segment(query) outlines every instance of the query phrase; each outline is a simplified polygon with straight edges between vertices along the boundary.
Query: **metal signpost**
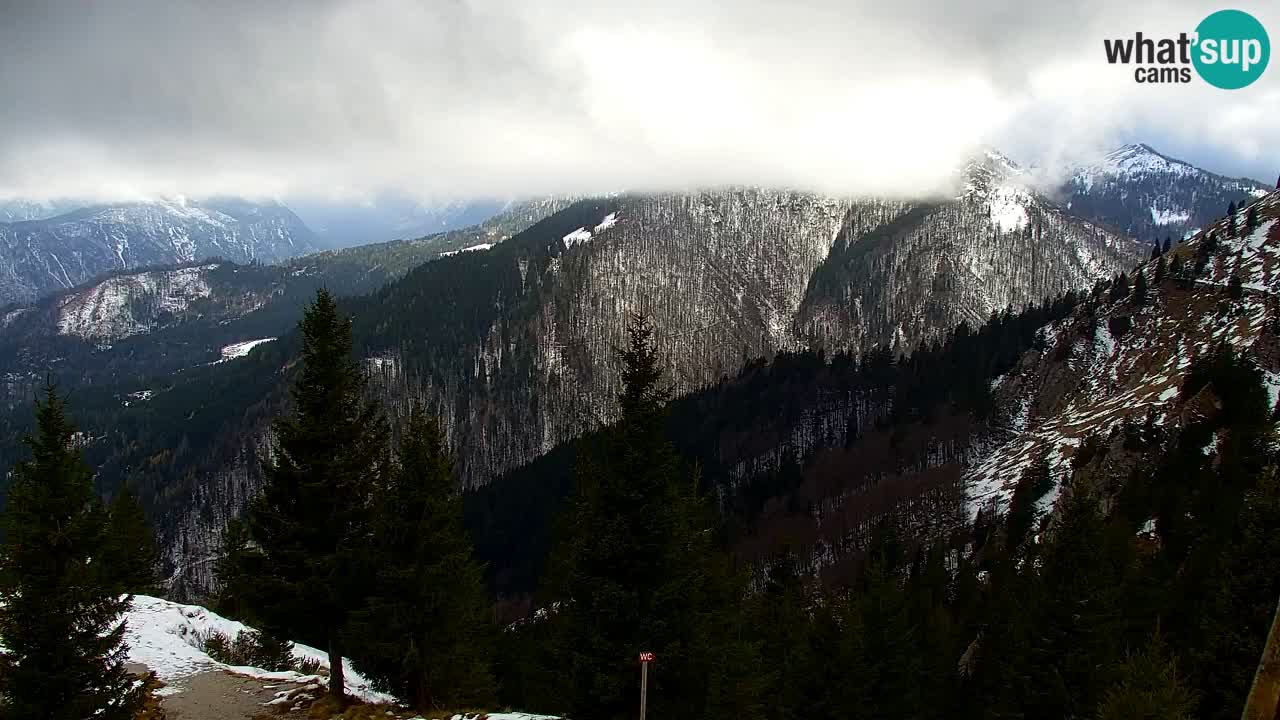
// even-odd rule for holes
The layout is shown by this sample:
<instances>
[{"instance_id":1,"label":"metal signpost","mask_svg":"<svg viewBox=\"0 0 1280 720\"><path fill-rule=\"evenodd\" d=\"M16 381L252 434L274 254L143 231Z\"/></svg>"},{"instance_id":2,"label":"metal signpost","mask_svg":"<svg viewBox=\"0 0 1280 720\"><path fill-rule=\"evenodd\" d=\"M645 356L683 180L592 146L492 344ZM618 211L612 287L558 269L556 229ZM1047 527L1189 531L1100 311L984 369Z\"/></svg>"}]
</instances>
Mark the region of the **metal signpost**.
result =
<instances>
[{"instance_id":1,"label":"metal signpost","mask_svg":"<svg viewBox=\"0 0 1280 720\"><path fill-rule=\"evenodd\" d=\"M655 655L651 652L641 652L639 656L639 661L641 665L641 686L640 709L640 720L645 720L647 700L647 673L649 665L655 661Z\"/></svg>"}]
</instances>

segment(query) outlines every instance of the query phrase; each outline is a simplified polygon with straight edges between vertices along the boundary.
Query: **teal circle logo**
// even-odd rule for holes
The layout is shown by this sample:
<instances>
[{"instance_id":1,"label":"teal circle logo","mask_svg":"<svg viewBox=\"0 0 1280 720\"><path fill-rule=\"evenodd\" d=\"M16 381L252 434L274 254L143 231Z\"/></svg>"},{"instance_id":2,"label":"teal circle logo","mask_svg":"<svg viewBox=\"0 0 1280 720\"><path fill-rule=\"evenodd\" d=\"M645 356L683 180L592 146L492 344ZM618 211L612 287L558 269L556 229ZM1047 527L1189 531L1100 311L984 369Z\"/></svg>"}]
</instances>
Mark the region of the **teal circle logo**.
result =
<instances>
[{"instance_id":1,"label":"teal circle logo","mask_svg":"<svg viewBox=\"0 0 1280 720\"><path fill-rule=\"evenodd\" d=\"M1222 89L1238 89L1248 86L1260 77L1268 64L1270 51L1268 35L1260 22L1248 13L1238 10L1220 10L1206 17L1196 28L1197 38L1192 60L1199 75L1209 84Z\"/></svg>"}]
</instances>

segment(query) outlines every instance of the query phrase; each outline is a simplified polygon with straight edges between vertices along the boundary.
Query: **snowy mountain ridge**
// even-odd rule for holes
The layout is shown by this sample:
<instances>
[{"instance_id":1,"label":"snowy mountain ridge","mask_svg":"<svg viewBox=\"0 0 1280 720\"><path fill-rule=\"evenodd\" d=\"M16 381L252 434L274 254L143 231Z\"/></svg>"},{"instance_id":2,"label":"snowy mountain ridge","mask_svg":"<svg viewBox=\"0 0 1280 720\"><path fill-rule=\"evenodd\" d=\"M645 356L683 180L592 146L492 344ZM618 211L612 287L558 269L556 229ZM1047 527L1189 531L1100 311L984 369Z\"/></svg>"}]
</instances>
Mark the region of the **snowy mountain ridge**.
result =
<instances>
[{"instance_id":1,"label":"snowy mountain ridge","mask_svg":"<svg viewBox=\"0 0 1280 720\"><path fill-rule=\"evenodd\" d=\"M322 249L312 233L289 209L278 203L252 203L236 200L196 202L180 197L84 208L52 217L0 224L0 303L27 302L76 285L106 272L219 258L244 263L257 261L272 262Z\"/></svg>"},{"instance_id":2,"label":"snowy mountain ridge","mask_svg":"<svg viewBox=\"0 0 1280 720\"><path fill-rule=\"evenodd\" d=\"M1266 194L1269 188L1249 178L1227 178L1162 154L1147 144L1126 144L1087 164L1067 169L1065 181L1054 190L1060 201L1072 211L1111 225L1140 240L1151 242L1170 236L1179 238L1192 233L1223 213L1230 202L1241 203Z\"/></svg>"}]
</instances>

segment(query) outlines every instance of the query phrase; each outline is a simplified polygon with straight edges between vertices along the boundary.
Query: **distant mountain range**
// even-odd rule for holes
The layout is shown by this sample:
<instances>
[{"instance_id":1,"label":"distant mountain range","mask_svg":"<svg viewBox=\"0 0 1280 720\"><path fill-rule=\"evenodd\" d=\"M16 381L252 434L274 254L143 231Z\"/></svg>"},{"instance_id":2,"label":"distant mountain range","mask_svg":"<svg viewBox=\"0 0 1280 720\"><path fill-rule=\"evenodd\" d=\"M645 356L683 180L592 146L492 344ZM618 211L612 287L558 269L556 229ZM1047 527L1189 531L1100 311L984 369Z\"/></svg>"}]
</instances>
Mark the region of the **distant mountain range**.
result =
<instances>
[{"instance_id":1,"label":"distant mountain range","mask_svg":"<svg viewBox=\"0 0 1280 720\"><path fill-rule=\"evenodd\" d=\"M516 201L489 199L463 200L426 203L395 195L384 195L365 202L337 201L322 201L303 199L289 201L289 205L329 248L341 248L402 239L412 239L477 225L515 205Z\"/></svg>"},{"instance_id":2,"label":"distant mountain range","mask_svg":"<svg viewBox=\"0 0 1280 720\"><path fill-rule=\"evenodd\" d=\"M1146 144L1128 144L1117 149L1095 162L1073 170L1061 188L1060 203L1073 212L1109 224L1130 236L1149 243L1169 237L1179 241L1224 214L1230 203L1261 196L1273 188L1248 178L1228 178L1163 155Z\"/></svg>"},{"instance_id":3,"label":"distant mountain range","mask_svg":"<svg viewBox=\"0 0 1280 720\"><path fill-rule=\"evenodd\" d=\"M196 202L181 198L114 205L86 207L43 218L35 206L11 206L9 212L34 218L0 224L0 303L29 302L56 291L69 289L104 273L150 266L184 263L217 257L239 263L271 262L323 249L318 239L294 213L279 203L253 203L236 200Z\"/></svg>"},{"instance_id":4,"label":"distant mountain range","mask_svg":"<svg viewBox=\"0 0 1280 720\"><path fill-rule=\"evenodd\" d=\"M259 458L270 449L269 418L283 408L296 345L291 330L309 294L322 282L350 297L343 307L355 317L354 340L378 393L395 415L419 398L441 416L457 457L461 483L477 488L616 416L617 357L627 316L640 310L652 314L677 394L708 387L762 357L807 349L904 357L941 339L962 321L975 328L995 315L1103 281L1149 257L1153 238L1136 238L1122 230L1152 218L1151 207L1188 209L1188 223L1226 210L1179 203L1244 201L1262 189L1201 171L1161 170L1160 161L1105 161L1073 174L1071 195L1038 188L1015 162L989 151L958 170L956 196L910 200L836 197L783 190L728 188L682 193L635 194L515 205L479 226L424 238L311 255L268 268L196 263L164 273L127 272L9 312L0 321L0 348L15 348L7 368L11 388L27 388L52 366L69 387L82 386L80 418L92 442L86 448L105 488L128 478L159 520L169 558L194 593L207 586L209 569L189 562L215 548L222 525L257 486ZM13 454L27 414L16 391L9 396L13 413L0 420L0 464Z\"/></svg>"}]
</instances>

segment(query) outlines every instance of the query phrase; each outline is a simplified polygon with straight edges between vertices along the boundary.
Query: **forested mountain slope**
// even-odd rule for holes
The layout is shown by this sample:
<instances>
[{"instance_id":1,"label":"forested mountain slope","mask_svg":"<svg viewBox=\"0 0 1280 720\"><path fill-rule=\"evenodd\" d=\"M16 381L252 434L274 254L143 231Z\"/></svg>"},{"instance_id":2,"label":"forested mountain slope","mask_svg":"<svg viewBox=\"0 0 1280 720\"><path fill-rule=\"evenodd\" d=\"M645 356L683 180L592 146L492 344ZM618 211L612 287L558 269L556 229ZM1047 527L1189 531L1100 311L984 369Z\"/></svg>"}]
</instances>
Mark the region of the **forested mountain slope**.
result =
<instances>
[{"instance_id":1,"label":"forested mountain slope","mask_svg":"<svg viewBox=\"0 0 1280 720\"><path fill-rule=\"evenodd\" d=\"M65 386L98 385L122 395L143 390L172 373L221 359L223 348L291 333L305 304L320 286L346 296L370 293L422 263L468 248L489 246L498 243L561 207L565 201L550 199L513 204L478 226L418 238L310 254L275 264L239 264L224 260L117 271L27 305L12 306L0 312L0 374L4 379L3 392L9 402L28 400L51 368Z\"/></svg>"},{"instance_id":2,"label":"forested mountain slope","mask_svg":"<svg viewBox=\"0 0 1280 720\"><path fill-rule=\"evenodd\" d=\"M1116 503L1132 475L1154 462L1142 457L1223 406L1220 356L1225 346L1259 369L1268 393L1257 402L1274 408L1280 383L1280 323L1277 318L1280 194L1273 193L1236 212L1234 235L1229 219L1220 219L1195 238L1119 277L1035 310L994 315L973 332L962 326L942 344L921 349L905 360L880 351L856 356L807 352L750 364L740 375L672 403L668 437L699 467L725 518L727 539L742 560L762 570L785 548L828 582L845 582L860 564L876 527L887 521L916 542L947 542L970 534L975 513L982 528L1007 511L1021 479L1032 469L1045 467L1045 484L1033 500L1041 513L1050 511L1075 469L1087 474L1108 503ZM550 543L548 520L572 486L575 446L570 443L469 497L470 521L497 588L514 593L536 588L544 550ZM1216 446L1223 436L1209 433L1202 444L1211 458L1228 450Z\"/></svg>"},{"instance_id":3,"label":"forested mountain slope","mask_svg":"<svg viewBox=\"0 0 1280 720\"><path fill-rule=\"evenodd\" d=\"M943 335L957 317L986 316L1001 303L1083 285L1133 263L1142 247L1055 210L1019 186L1015 169L996 156L966 169L968 188L961 198L915 205L896 201L853 201L795 193L739 189L679 195L626 195L579 202L493 248L462 253L422 265L379 292L346 303L356 320L355 340L383 398L399 413L408 398L422 397L444 420L464 485L475 486L613 418L616 375L615 353L627 315L640 310L652 314L676 391L685 393L733 373L750 359L805 347L816 307L840 306L846 273L868 273L878 307L864 306L876 322L847 322L821 342L832 349L886 346L897 352ZM270 416L285 401L278 384L288 363L289 343L272 343L233 365L187 373L153 388L146 410L127 423L114 418L100 444L104 483L131 476L155 502L172 560L181 564L209 553L223 523L255 489ZM923 312L927 299L914 282L933 268L955 291ZM947 307L956 298L980 298L978 307ZM866 271L875 262L906 269L893 273ZM117 403L103 418L136 412ZM1013 280L1031 278L1031 290L1017 290ZM958 253L964 263L959 271L946 270ZM187 419L178 424L161 420L170 412Z\"/></svg>"}]
</instances>

